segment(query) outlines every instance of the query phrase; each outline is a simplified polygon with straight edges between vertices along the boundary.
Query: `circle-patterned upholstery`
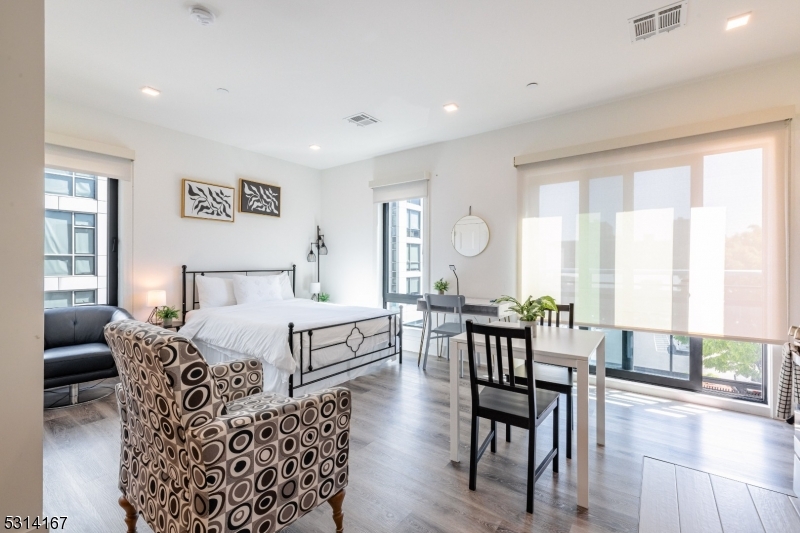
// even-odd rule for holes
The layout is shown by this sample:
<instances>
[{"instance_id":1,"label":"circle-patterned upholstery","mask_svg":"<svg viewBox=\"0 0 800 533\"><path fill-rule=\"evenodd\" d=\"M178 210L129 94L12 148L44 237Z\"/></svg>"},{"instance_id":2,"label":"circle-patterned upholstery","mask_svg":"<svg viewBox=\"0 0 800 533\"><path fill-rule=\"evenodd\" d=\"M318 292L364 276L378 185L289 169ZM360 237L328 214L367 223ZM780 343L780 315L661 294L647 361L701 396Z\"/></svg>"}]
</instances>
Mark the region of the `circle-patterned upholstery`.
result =
<instances>
[{"instance_id":1,"label":"circle-patterned upholstery","mask_svg":"<svg viewBox=\"0 0 800 533\"><path fill-rule=\"evenodd\" d=\"M295 398L261 392L262 370L259 360L238 361L209 367L195 346L184 336L150 325L130 320L109 324L104 331L121 376L117 391L122 429L119 487L155 533L268 533L282 529L347 486L348 479L350 392L343 388L333 388Z\"/></svg>"}]
</instances>

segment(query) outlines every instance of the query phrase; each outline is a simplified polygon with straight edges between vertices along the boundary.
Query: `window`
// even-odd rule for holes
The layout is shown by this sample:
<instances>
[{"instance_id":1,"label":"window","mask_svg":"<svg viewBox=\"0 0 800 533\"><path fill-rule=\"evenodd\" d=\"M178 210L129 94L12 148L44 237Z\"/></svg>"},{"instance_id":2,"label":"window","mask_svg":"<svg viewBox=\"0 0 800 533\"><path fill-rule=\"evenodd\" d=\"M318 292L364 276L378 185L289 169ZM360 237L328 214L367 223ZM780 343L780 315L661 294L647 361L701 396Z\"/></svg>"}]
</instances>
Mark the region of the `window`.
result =
<instances>
[{"instance_id":1,"label":"window","mask_svg":"<svg viewBox=\"0 0 800 533\"><path fill-rule=\"evenodd\" d=\"M406 279L407 284L406 291L407 294L420 294L420 277L410 277Z\"/></svg>"},{"instance_id":2,"label":"window","mask_svg":"<svg viewBox=\"0 0 800 533\"><path fill-rule=\"evenodd\" d=\"M421 212L416 210L411 209L407 209L407 236L411 238L420 238L421 218Z\"/></svg>"},{"instance_id":3,"label":"window","mask_svg":"<svg viewBox=\"0 0 800 533\"><path fill-rule=\"evenodd\" d=\"M45 233L44 260L45 308L98 304L116 304L117 280L116 240L117 185L116 180L61 170L45 169Z\"/></svg>"},{"instance_id":4,"label":"window","mask_svg":"<svg viewBox=\"0 0 800 533\"><path fill-rule=\"evenodd\" d=\"M424 216L421 208L425 199L420 199L389 202L383 204L384 240L383 246L384 304L390 307L394 304L401 303L407 304L404 308L404 315L409 304L415 304L419 294L424 293L424 281L422 275L424 261L423 252L423 232ZM419 232L418 237L412 237L409 228L413 228Z\"/></svg>"},{"instance_id":5,"label":"window","mask_svg":"<svg viewBox=\"0 0 800 533\"><path fill-rule=\"evenodd\" d=\"M522 296L549 294L559 301L576 303L576 322L607 331L607 361L610 375L693 390L714 391L743 398L763 400L762 376L764 345L783 342L786 313L785 179L788 138L786 125L781 122L521 166L523 211L520 263Z\"/></svg>"},{"instance_id":6,"label":"window","mask_svg":"<svg viewBox=\"0 0 800 533\"><path fill-rule=\"evenodd\" d=\"M78 173L47 169L45 172L45 193L54 195L65 196L73 196L85 198L96 199L96 188L97 177Z\"/></svg>"},{"instance_id":7,"label":"window","mask_svg":"<svg viewBox=\"0 0 800 533\"><path fill-rule=\"evenodd\" d=\"M420 271L420 244L407 244L407 265L406 269L409 271Z\"/></svg>"},{"instance_id":8,"label":"window","mask_svg":"<svg viewBox=\"0 0 800 533\"><path fill-rule=\"evenodd\" d=\"M95 275L96 256L95 252L96 248L95 214L45 210L45 276Z\"/></svg>"},{"instance_id":9,"label":"window","mask_svg":"<svg viewBox=\"0 0 800 533\"><path fill-rule=\"evenodd\" d=\"M50 291L45 293L45 308L65 307L96 304L96 290L83 290L81 291Z\"/></svg>"}]
</instances>

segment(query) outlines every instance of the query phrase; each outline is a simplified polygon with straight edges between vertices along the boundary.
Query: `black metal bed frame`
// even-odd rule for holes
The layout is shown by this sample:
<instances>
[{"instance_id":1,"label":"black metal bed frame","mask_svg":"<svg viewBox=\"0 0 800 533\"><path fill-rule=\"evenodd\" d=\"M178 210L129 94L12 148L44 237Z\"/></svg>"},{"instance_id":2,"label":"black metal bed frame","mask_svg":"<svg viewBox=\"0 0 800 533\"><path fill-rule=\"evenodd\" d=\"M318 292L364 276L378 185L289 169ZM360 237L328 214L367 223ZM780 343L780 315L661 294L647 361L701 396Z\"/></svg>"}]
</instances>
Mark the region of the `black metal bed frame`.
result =
<instances>
[{"instance_id":1,"label":"black metal bed frame","mask_svg":"<svg viewBox=\"0 0 800 533\"><path fill-rule=\"evenodd\" d=\"M331 377L396 356L402 365L402 305L399 311L385 316L388 320L388 330L365 336L357 326L361 323L380 319L379 317L355 321L351 321L295 331L293 322L288 323L288 342L292 355L299 364L299 384L294 385L294 373L289 376L289 396L293 398L294 388L310 385ZM210 274L241 274L248 275L252 273L291 273L292 290L295 291L296 264L289 268L280 268L249 270L206 270L188 271L186 265L182 265L182 317L184 321L187 310L187 276L191 276L191 311L199 304L196 287L196 276ZM352 358L315 368L313 364L313 352L345 344L353 354ZM323 346L315 349L312 342L314 332L344 325L352 325L351 331L344 341ZM376 359L308 380L305 376L361 358L388 350L390 352ZM382 335L388 333L389 346L358 355L358 350L366 339ZM304 334L308 339L308 365L306 366L304 358ZM299 333L299 361L295 354L294 335ZM355 348L350 344L350 338L362 338ZM352 337L358 331L359 337Z\"/></svg>"}]
</instances>

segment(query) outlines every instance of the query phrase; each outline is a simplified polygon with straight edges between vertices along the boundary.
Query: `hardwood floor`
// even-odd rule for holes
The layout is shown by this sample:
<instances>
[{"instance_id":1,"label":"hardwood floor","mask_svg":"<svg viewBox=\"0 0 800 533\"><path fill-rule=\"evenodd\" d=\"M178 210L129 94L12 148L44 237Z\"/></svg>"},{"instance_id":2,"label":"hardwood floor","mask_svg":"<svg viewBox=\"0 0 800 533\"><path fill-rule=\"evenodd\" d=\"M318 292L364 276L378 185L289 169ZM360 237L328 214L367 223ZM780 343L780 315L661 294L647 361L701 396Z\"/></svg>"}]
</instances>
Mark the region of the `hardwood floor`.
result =
<instances>
[{"instance_id":1,"label":"hardwood floor","mask_svg":"<svg viewBox=\"0 0 800 533\"><path fill-rule=\"evenodd\" d=\"M408 353L403 366L393 364L346 384L353 392L350 476L344 507L345 532L373 533L439 532L542 533L637 532L644 456L648 456L760 487L792 494L792 428L783 422L612 390L607 397L607 446L598 448L590 439L590 510L580 512L576 506L576 463L562 456L559 475L546 471L536 485L535 515L525 514L525 482L526 432L515 429L512 444L499 439L497 454L486 453L478 467L477 492L468 491L468 461L453 465L449 460L448 366L444 359L430 357L426 374L417 367L415 354ZM119 424L113 396L91 404L45 412L44 478L45 514L69 516L66 530L83 533L125 531L117 484ZM334 532L329 506L323 505L285 530L289 533ZM468 457L469 429L469 386L463 386L462 407L463 457ZM151 531L140 521L139 532ZM485 424L480 434L485 437L489 424Z\"/></svg>"},{"instance_id":2,"label":"hardwood floor","mask_svg":"<svg viewBox=\"0 0 800 533\"><path fill-rule=\"evenodd\" d=\"M639 533L757 533L777 533L800 532L800 514L796 508L797 498L714 475L646 457L643 467Z\"/></svg>"}]
</instances>

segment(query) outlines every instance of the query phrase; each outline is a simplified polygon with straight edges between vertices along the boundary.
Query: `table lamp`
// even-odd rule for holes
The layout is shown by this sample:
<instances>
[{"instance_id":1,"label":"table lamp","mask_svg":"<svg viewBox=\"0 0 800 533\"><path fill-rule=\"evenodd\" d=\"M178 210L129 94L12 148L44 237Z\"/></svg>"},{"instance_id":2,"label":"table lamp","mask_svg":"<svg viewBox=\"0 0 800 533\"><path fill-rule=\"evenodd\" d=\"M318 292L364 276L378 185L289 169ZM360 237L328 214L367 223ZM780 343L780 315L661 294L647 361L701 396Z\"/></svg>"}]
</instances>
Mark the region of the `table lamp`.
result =
<instances>
[{"instance_id":1,"label":"table lamp","mask_svg":"<svg viewBox=\"0 0 800 533\"><path fill-rule=\"evenodd\" d=\"M449 265L450 270L453 271L454 274L456 278L457 286L457 295L458 295L462 294L460 293L459 282L458 277L456 273L456 269L455 265Z\"/></svg>"},{"instance_id":2,"label":"table lamp","mask_svg":"<svg viewBox=\"0 0 800 533\"><path fill-rule=\"evenodd\" d=\"M318 296L321 291L321 284L318 282L312 282L310 286L310 290L312 294L312 300L317 301L318 301Z\"/></svg>"},{"instance_id":3,"label":"table lamp","mask_svg":"<svg viewBox=\"0 0 800 533\"><path fill-rule=\"evenodd\" d=\"M158 308L166 305L166 290L151 290L147 292L147 306L153 308L147 322L156 325L159 323L156 315Z\"/></svg>"}]
</instances>

